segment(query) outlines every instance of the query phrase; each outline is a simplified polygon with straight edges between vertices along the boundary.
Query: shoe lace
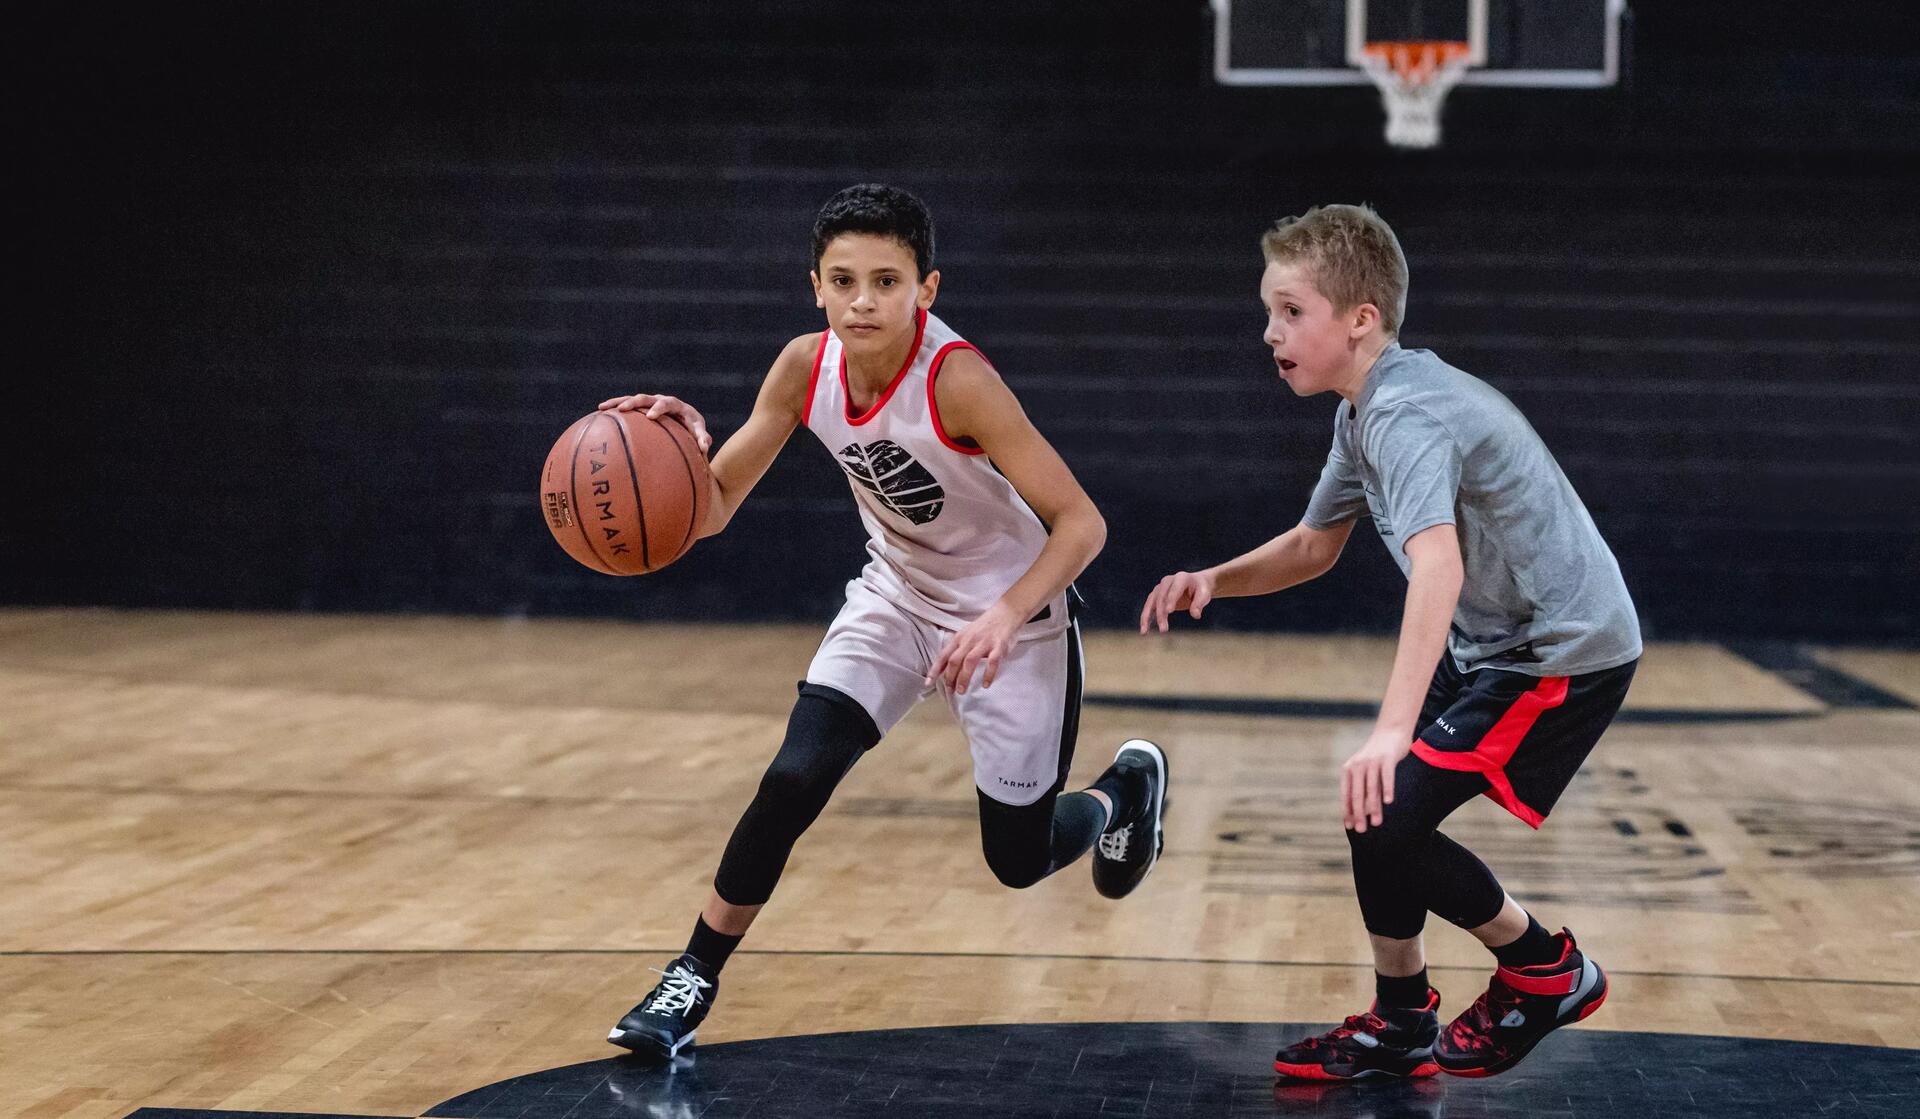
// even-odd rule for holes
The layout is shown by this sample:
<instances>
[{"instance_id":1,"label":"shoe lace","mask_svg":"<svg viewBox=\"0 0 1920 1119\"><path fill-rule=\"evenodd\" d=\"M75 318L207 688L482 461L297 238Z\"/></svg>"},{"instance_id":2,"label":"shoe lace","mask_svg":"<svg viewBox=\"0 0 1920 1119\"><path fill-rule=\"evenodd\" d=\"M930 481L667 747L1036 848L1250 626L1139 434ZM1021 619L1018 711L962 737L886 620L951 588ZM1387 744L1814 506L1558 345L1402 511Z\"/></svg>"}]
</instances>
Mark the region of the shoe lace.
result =
<instances>
[{"instance_id":1,"label":"shoe lace","mask_svg":"<svg viewBox=\"0 0 1920 1119\"><path fill-rule=\"evenodd\" d=\"M1304 1043L1304 1047L1310 1049L1331 1045L1361 1032L1376 1034L1388 1028L1388 1023L1371 1012L1359 1015L1348 1016L1341 1025L1320 1036L1309 1038Z\"/></svg>"},{"instance_id":2,"label":"shoe lace","mask_svg":"<svg viewBox=\"0 0 1920 1119\"><path fill-rule=\"evenodd\" d=\"M713 984L682 964L675 964L667 971L655 968L648 969L664 976L646 1005L647 1012L684 1013L701 999L701 991L713 988Z\"/></svg>"},{"instance_id":3,"label":"shoe lace","mask_svg":"<svg viewBox=\"0 0 1920 1119\"><path fill-rule=\"evenodd\" d=\"M1488 986L1463 1015L1448 1027L1450 1039L1462 1042L1472 1039L1488 1039L1495 1024L1504 1019L1509 1011L1520 1006L1523 996L1495 974Z\"/></svg>"},{"instance_id":4,"label":"shoe lace","mask_svg":"<svg viewBox=\"0 0 1920 1119\"><path fill-rule=\"evenodd\" d=\"M1123 860L1126 856L1131 837L1133 825L1129 824L1113 831L1104 833L1098 839L1099 852L1103 857L1114 860Z\"/></svg>"}]
</instances>

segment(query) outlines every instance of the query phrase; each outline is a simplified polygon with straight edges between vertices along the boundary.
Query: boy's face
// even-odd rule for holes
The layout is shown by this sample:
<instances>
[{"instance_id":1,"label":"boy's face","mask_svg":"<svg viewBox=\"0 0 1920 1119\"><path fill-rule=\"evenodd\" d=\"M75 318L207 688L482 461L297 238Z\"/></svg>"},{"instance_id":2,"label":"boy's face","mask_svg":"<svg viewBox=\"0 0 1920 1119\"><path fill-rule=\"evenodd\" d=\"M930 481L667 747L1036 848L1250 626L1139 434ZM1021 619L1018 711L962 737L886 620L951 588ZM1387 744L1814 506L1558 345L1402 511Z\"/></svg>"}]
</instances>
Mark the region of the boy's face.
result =
<instances>
[{"instance_id":1,"label":"boy's face","mask_svg":"<svg viewBox=\"0 0 1920 1119\"><path fill-rule=\"evenodd\" d=\"M1263 337L1271 350L1281 379L1299 396L1308 396L1333 389L1350 373L1357 342L1370 330L1370 315L1378 315L1370 303L1340 313L1318 289L1305 262L1269 262L1261 279L1261 297L1269 318Z\"/></svg>"},{"instance_id":2,"label":"boy's face","mask_svg":"<svg viewBox=\"0 0 1920 1119\"><path fill-rule=\"evenodd\" d=\"M816 305L826 311L829 325L847 348L855 353L884 350L914 329L916 311L932 307L940 276L936 270L923 279L917 279L917 263L913 251L898 239L874 234L846 233L829 240L811 277L816 294Z\"/></svg>"}]
</instances>

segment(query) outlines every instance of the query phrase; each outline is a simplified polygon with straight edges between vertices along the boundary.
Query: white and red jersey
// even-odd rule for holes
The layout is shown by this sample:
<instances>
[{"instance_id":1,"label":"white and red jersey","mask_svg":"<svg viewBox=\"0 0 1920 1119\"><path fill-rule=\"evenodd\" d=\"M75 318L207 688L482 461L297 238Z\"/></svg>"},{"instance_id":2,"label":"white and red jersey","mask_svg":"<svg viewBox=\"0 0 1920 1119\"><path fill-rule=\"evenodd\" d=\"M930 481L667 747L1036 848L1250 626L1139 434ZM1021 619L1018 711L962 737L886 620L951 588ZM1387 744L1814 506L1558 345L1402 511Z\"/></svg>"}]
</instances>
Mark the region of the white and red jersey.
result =
<instances>
[{"instance_id":1,"label":"white and red jersey","mask_svg":"<svg viewBox=\"0 0 1920 1119\"><path fill-rule=\"evenodd\" d=\"M975 349L938 318L920 310L915 340L906 362L864 414L852 415L842 342L831 330L824 332L811 377L804 423L826 446L846 473L868 535L869 560L859 579L890 602L917 617L949 629L959 629L978 617L1030 568L1046 543L1048 529L979 447L950 439L942 428L933 390L943 362L955 349ZM1021 639L1058 634L1068 623L1064 594L1048 605L1021 633Z\"/></svg>"}]
</instances>

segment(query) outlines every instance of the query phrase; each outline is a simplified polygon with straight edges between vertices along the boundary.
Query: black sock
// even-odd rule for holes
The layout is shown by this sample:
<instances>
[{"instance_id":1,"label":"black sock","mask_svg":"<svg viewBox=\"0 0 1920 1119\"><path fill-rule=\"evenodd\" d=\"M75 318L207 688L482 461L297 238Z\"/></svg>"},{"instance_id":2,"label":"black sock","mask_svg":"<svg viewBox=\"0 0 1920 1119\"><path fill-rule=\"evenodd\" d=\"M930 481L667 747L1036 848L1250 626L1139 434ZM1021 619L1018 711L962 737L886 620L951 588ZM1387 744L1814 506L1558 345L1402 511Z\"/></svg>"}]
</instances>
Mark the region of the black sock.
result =
<instances>
[{"instance_id":1,"label":"black sock","mask_svg":"<svg viewBox=\"0 0 1920 1119\"><path fill-rule=\"evenodd\" d=\"M743 937L724 934L712 929L704 920L704 916L697 919L695 928L686 948L686 954L691 955L717 975Z\"/></svg>"},{"instance_id":2,"label":"black sock","mask_svg":"<svg viewBox=\"0 0 1920 1119\"><path fill-rule=\"evenodd\" d=\"M1491 948L1501 966L1515 968L1552 964L1560 960L1561 946L1557 939L1529 915L1529 927L1519 938L1508 944Z\"/></svg>"},{"instance_id":3,"label":"black sock","mask_svg":"<svg viewBox=\"0 0 1920 1119\"><path fill-rule=\"evenodd\" d=\"M1108 827L1120 826L1136 818L1144 802L1145 782L1132 767L1120 768L1111 767L1089 788L1107 795L1112 807Z\"/></svg>"},{"instance_id":4,"label":"black sock","mask_svg":"<svg viewBox=\"0 0 1920 1119\"><path fill-rule=\"evenodd\" d=\"M1376 1003L1382 1009L1425 1009L1429 1000L1429 983L1427 970L1423 967L1417 974L1403 977L1391 977L1376 973Z\"/></svg>"}]
</instances>

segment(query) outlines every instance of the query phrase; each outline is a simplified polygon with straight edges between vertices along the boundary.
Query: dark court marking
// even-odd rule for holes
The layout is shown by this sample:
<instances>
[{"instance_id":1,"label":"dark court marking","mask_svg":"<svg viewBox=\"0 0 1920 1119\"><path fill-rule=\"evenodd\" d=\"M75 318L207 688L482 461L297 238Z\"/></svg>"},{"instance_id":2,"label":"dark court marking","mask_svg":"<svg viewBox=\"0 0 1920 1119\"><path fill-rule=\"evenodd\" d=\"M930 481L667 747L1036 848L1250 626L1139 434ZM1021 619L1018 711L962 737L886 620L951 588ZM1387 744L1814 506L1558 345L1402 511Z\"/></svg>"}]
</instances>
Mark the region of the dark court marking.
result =
<instances>
[{"instance_id":1,"label":"dark court marking","mask_svg":"<svg viewBox=\"0 0 1920 1119\"><path fill-rule=\"evenodd\" d=\"M1893 710L1916 710L1916 705L1904 698L1816 659L1801 646L1785 642L1727 642L1726 649L1834 708Z\"/></svg>"},{"instance_id":2,"label":"dark court marking","mask_svg":"<svg viewBox=\"0 0 1920 1119\"><path fill-rule=\"evenodd\" d=\"M763 1039L696 1048L668 1067L625 1056L539 1072L464 1093L424 1113L431 1119L621 1119L638 1116L684 1119L1002 1119L1040 1117L1051 1119L1215 1119L1283 1115L1412 1119L1539 1119L1543 1116L1658 1116L1676 1119L1825 1116L1907 1117L1920 1105L1920 1051L1783 1041L1580 1030L1554 1036L1517 1068L1492 1080L1373 1081L1350 1084L1277 1083L1269 1062L1278 1045L1325 1028L1325 1024L1175 1023L1077 1023L926 1028ZM142 1110L129 1119L232 1118L260 1113Z\"/></svg>"},{"instance_id":3,"label":"dark court marking","mask_svg":"<svg viewBox=\"0 0 1920 1119\"><path fill-rule=\"evenodd\" d=\"M1365 702L1262 698L1258 697L1140 695L1111 693L1087 693L1082 702L1093 705L1200 713L1339 720L1376 718L1379 705ZM1664 724L1686 724L1801 719L1817 716L1822 712L1746 709L1630 708L1620 711L1614 721L1621 723Z\"/></svg>"},{"instance_id":4,"label":"dark court marking","mask_svg":"<svg viewBox=\"0 0 1920 1119\"><path fill-rule=\"evenodd\" d=\"M192 957L254 956L558 956L562 955L672 957L682 950L681 946L608 949L268 949L0 950L0 958L26 958L179 956ZM1371 970L1373 964L1339 961L1272 960L1053 953L859 950L738 949L733 956L827 958L1037 960L1355 970ZM1920 988L1920 981L1629 970L1607 967L1609 976L1898 988ZM1488 973L1489 965L1429 965L1429 971Z\"/></svg>"}]
</instances>

